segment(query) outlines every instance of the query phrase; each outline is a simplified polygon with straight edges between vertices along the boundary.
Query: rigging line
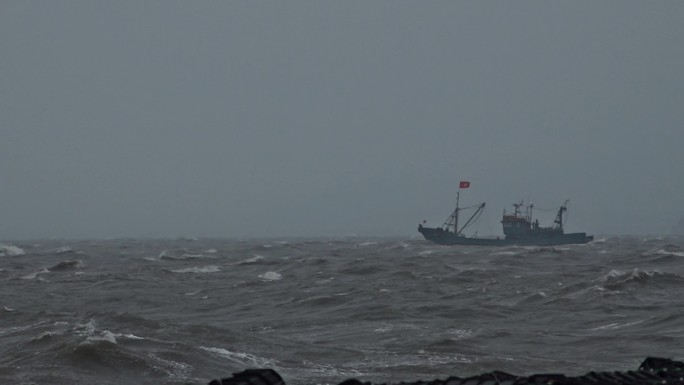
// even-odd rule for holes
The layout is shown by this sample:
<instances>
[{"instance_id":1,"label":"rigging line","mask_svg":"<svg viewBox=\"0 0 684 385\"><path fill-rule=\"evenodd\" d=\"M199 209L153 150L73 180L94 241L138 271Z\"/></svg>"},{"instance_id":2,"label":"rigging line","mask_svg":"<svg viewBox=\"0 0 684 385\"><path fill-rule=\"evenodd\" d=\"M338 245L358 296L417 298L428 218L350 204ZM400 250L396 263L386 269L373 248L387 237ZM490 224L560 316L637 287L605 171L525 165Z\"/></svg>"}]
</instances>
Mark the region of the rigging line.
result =
<instances>
[{"instance_id":1,"label":"rigging line","mask_svg":"<svg viewBox=\"0 0 684 385\"><path fill-rule=\"evenodd\" d=\"M496 380L497 385L501 385L501 382L496 375L496 373L491 373L494 378L495 382Z\"/></svg>"},{"instance_id":2,"label":"rigging line","mask_svg":"<svg viewBox=\"0 0 684 385\"><path fill-rule=\"evenodd\" d=\"M479 203L481 204L472 205L472 206L463 207L459 208L459 210L463 210L468 209L480 207L483 204Z\"/></svg>"},{"instance_id":3,"label":"rigging line","mask_svg":"<svg viewBox=\"0 0 684 385\"><path fill-rule=\"evenodd\" d=\"M461 233L462 231L478 221L483 212L485 207L484 203L479 205L478 209L468 220L461 228L461 229L457 231L457 233Z\"/></svg>"},{"instance_id":4,"label":"rigging line","mask_svg":"<svg viewBox=\"0 0 684 385\"><path fill-rule=\"evenodd\" d=\"M534 206L534 209L540 211L547 212L556 211L559 209L555 208L544 209L546 208L540 208L536 206Z\"/></svg>"}]
</instances>

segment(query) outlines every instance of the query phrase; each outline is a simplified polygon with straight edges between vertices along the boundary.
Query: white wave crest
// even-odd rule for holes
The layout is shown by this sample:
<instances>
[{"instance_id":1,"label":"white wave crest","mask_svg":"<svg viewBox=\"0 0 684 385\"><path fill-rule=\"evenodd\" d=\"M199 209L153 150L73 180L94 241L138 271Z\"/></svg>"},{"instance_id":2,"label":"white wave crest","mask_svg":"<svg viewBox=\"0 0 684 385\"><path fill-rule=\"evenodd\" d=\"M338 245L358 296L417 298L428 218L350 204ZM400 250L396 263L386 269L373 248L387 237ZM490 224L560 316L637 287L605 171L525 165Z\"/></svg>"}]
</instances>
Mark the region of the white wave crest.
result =
<instances>
[{"instance_id":1,"label":"white wave crest","mask_svg":"<svg viewBox=\"0 0 684 385\"><path fill-rule=\"evenodd\" d=\"M267 272L258 276L258 277L262 279L267 280L273 281L274 280L278 280L282 279L282 275L276 272L270 271L268 272Z\"/></svg>"},{"instance_id":2,"label":"white wave crest","mask_svg":"<svg viewBox=\"0 0 684 385\"><path fill-rule=\"evenodd\" d=\"M156 258L159 260L177 260L175 261L186 260L199 259L204 258L215 259L215 256L206 256L202 254L192 254L184 253L179 256L177 255L173 255L169 253L165 250Z\"/></svg>"},{"instance_id":3,"label":"white wave crest","mask_svg":"<svg viewBox=\"0 0 684 385\"><path fill-rule=\"evenodd\" d=\"M596 327L588 330L611 330L624 328L632 326L637 325L644 322L646 320L637 320L639 321L628 322L623 324L617 323L613 323Z\"/></svg>"},{"instance_id":4,"label":"white wave crest","mask_svg":"<svg viewBox=\"0 0 684 385\"><path fill-rule=\"evenodd\" d=\"M255 255L254 257L246 259L240 262L242 264L247 264L256 263L260 261L265 259L265 257L261 255Z\"/></svg>"},{"instance_id":5,"label":"white wave crest","mask_svg":"<svg viewBox=\"0 0 684 385\"><path fill-rule=\"evenodd\" d=\"M210 266L198 267L193 267L181 269L171 270L172 272L177 273L212 273L221 271L219 267L214 265L208 265Z\"/></svg>"},{"instance_id":6,"label":"white wave crest","mask_svg":"<svg viewBox=\"0 0 684 385\"><path fill-rule=\"evenodd\" d=\"M684 252L680 251L669 251L665 249L659 249L657 250L648 252L648 254L667 255L671 255L680 257L684 257Z\"/></svg>"},{"instance_id":7,"label":"white wave crest","mask_svg":"<svg viewBox=\"0 0 684 385\"><path fill-rule=\"evenodd\" d=\"M490 253L490 256L509 255L511 256L515 255L518 255L519 253L515 251L502 251L500 252L494 252Z\"/></svg>"},{"instance_id":8,"label":"white wave crest","mask_svg":"<svg viewBox=\"0 0 684 385\"><path fill-rule=\"evenodd\" d=\"M22 249L18 247L12 245L8 245L0 244L0 257L10 256L17 256L24 255L25 251Z\"/></svg>"},{"instance_id":9,"label":"white wave crest","mask_svg":"<svg viewBox=\"0 0 684 385\"><path fill-rule=\"evenodd\" d=\"M75 253L75 252L71 247L63 246L65 247L60 247L53 249L47 251L47 253L54 254L58 254Z\"/></svg>"},{"instance_id":10,"label":"white wave crest","mask_svg":"<svg viewBox=\"0 0 684 385\"><path fill-rule=\"evenodd\" d=\"M193 259L198 258L202 258L205 256L202 254L182 254L182 257L180 258L187 259Z\"/></svg>"},{"instance_id":11,"label":"white wave crest","mask_svg":"<svg viewBox=\"0 0 684 385\"><path fill-rule=\"evenodd\" d=\"M51 272L46 268L41 269L43 270L36 271L21 278L29 280L34 279L40 274L47 274Z\"/></svg>"},{"instance_id":12,"label":"white wave crest","mask_svg":"<svg viewBox=\"0 0 684 385\"><path fill-rule=\"evenodd\" d=\"M362 247L374 245L376 245L379 243L377 242L362 242L364 243L360 243L356 246Z\"/></svg>"},{"instance_id":13,"label":"white wave crest","mask_svg":"<svg viewBox=\"0 0 684 385\"><path fill-rule=\"evenodd\" d=\"M237 352L233 352L226 349L214 347L210 347L200 346L203 350L217 354L232 361L248 366L259 367L272 367L276 366L276 361L262 357L260 357L247 353Z\"/></svg>"},{"instance_id":14,"label":"white wave crest","mask_svg":"<svg viewBox=\"0 0 684 385\"><path fill-rule=\"evenodd\" d=\"M140 337L132 334L115 334L115 337L120 338L124 338L134 340L145 340L145 338L144 337Z\"/></svg>"},{"instance_id":15,"label":"white wave crest","mask_svg":"<svg viewBox=\"0 0 684 385\"><path fill-rule=\"evenodd\" d=\"M112 344L117 344L117 341L115 335L111 332L107 330L103 330L97 334L91 335L87 337L85 342L87 343L100 342L108 342Z\"/></svg>"}]
</instances>

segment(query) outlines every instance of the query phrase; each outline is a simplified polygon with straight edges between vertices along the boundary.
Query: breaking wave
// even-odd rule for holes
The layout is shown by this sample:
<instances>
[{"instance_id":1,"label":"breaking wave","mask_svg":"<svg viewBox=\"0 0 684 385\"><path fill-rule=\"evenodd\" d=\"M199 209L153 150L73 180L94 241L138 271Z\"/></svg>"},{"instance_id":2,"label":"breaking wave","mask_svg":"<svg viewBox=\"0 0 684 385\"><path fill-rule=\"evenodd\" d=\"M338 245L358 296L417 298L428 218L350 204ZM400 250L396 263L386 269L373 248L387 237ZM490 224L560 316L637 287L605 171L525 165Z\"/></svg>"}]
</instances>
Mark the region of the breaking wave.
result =
<instances>
[{"instance_id":1,"label":"breaking wave","mask_svg":"<svg viewBox=\"0 0 684 385\"><path fill-rule=\"evenodd\" d=\"M49 271L62 271L76 269L84 267L82 261L78 260L64 260L48 268Z\"/></svg>"},{"instance_id":2,"label":"breaking wave","mask_svg":"<svg viewBox=\"0 0 684 385\"><path fill-rule=\"evenodd\" d=\"M0 257L10 256L9 257L24 255L25 251L17 246L0 244Z\"/></svg>"},{"instance_id":3,"label":"breaking wave","mask_svg":"<svg viewBox=\"0 0 684 385\"><path fill-rule=\"evenodd\" d=\"M665 273L658 270L647 271L636 268L631 271L626 271L612 270L599 280L602 287L609 290L621 290L636 287L644 287L650 285L660 286L667 285L684 285L684 277L671 273Z\"/></svg>"}]
</instances>

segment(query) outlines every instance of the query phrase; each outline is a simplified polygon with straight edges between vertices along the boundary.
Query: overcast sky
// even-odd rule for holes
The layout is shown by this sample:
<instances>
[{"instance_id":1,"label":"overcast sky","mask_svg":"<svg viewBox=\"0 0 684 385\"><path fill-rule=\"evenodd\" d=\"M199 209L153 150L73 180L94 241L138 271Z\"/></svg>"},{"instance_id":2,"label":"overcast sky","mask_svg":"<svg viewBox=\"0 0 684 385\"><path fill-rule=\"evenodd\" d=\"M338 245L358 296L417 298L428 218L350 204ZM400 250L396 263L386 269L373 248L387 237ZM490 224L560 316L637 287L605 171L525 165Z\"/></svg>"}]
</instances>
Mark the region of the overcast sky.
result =
<instances>
[{"instance_id":1,"label":"overcast sky","mask_svg":"<svg viewBox=\"0 0 684 385\"><path fill-rule=\"evenodd\" d=\"M684 215L684 1L166 1L4 1L0 3L0 239L206 236L247 237L381 235L417 236L418 221L440 226L453 208L460 179L473 183L460 194L462 204L488 203L477 234L500 234L501 211L520 199L534 201L536 207L554 209L570 198L568 230L601 234L667 234ZM540 212L542 224L549 224L554 212Z\"/></svg>"}]
</instances>

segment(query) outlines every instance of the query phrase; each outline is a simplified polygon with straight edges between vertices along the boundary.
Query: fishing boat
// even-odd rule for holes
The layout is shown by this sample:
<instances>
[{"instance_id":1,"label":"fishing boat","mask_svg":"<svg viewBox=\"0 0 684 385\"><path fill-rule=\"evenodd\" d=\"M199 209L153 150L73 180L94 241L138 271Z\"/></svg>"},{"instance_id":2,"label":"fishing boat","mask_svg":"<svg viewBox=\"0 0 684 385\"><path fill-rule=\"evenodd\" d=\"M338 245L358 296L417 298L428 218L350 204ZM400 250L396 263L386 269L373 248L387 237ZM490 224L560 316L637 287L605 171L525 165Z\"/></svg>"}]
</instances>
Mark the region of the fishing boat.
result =
<instances>
[{"instance_id":1,"label":"fishing boat","mask_svg":"<svg viewBox=\"0 0 684 385\"><path fill-rule=\"evenodd\" d=\"M477 221L485 207L485 203L467 207L459 208L460 188L469 188L470 182L460 182L459 189L457 193L456 208L442 226L434 228L427 227L419 223L418 230L426 240L443 245L477 245L482 246L537 245L542 246L572 244L584 244L593 240L594 236L589 236L584 233L565 233L563 228L564 216L567 212L567 199L559 209L551 227L542 227L538 219L532 220L533 203L525 205L522 201L514 204L514 209L512 213L507 213L505 209L501 222L503 226L504 238L482 238L466 236L463 231ZM459 227L459 218L461 212L470 209L475 209L474 213Z\"/></svg>"}]
</instances>

